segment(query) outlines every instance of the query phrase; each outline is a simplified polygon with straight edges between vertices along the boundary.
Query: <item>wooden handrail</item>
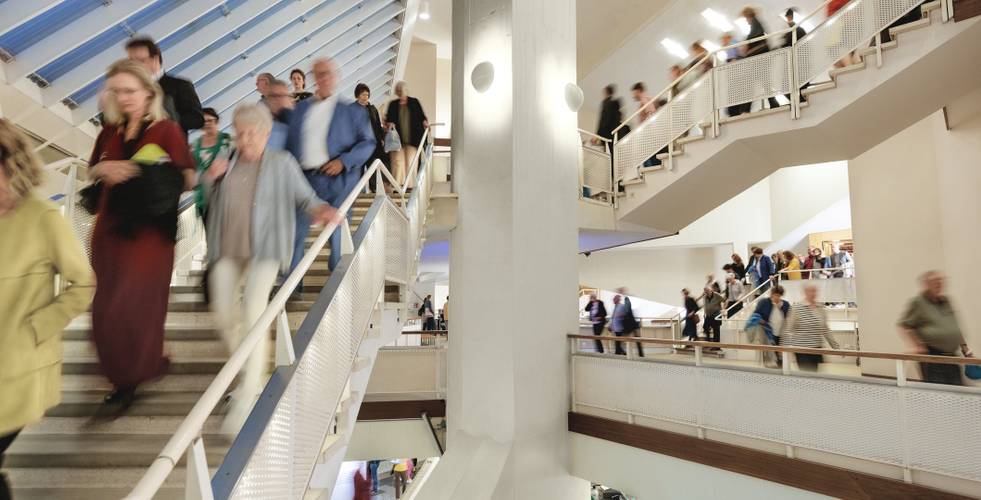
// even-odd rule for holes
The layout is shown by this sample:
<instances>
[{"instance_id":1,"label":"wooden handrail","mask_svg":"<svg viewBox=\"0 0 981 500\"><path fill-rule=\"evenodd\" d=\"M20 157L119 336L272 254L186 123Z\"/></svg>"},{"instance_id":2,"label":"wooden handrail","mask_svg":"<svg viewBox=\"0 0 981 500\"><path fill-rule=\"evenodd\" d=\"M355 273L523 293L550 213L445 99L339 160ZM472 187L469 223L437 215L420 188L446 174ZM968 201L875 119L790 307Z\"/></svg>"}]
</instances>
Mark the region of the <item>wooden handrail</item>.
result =
<instances>
[{"instance_id":1,"label":"wooden handrail","mask_svg":"<svg viewBox=\"0 0 981 500\"><path fill-rule=\"evenodd\" d=\"M690 341L636 337L621 337L605 335L601 336L590 335L568 334L566 338L588 340L604 340L620 342L628 342L665 345L682 345L694 347L711 347L762 351L828 355L863 358L886 359L919 362L964 365L981 365L981 359L949 356L890 353L881 352L793 347L776 346L757 344L745 344L723 343L703 341Z\"/></svg>"}]
</instances>

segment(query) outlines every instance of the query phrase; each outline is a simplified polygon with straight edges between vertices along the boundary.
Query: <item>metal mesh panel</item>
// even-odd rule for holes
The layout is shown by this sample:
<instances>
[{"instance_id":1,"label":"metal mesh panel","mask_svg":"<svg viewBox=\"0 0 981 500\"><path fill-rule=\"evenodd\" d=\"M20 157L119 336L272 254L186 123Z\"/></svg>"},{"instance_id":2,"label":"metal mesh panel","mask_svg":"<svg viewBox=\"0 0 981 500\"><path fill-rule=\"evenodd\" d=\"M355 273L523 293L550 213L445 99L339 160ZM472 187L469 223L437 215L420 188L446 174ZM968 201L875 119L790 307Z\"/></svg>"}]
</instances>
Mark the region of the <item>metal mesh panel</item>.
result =
<instances>
[{"instance_id":1,"label":"metal mesh panel","mask_svg":"<svg viewBox=\"0 0 981 500\"><path fill-rule=\"evenodd\" d=\"M390 204L386 204L384 209L387 221L385 242L386 248L385 254L386 272L386 280L402 283L407 283L406 228L408 219L396 208Z\"/></svg>"},{"instance_id":2,"label":"metal mesh panel","mask_svg":"<svg viewBox=\"0 0 981 500\"><path fill-rule=\"evenodd\" d=\"M590 146L586 145L582 147L582 186L600 192L612 192L612 166L610 156L602 148L605 146Z\"/></svg>"},{"instance_id":3,"label":"metal mesh panel","mask_svg":"<svg viewBox=\"0 0 981 500\"><path fill-rule=\"evenodd\" d=\"M645 161L659 152L671 142L711 115L712 107L713 74L711 71L703 75L690 86L655 112L652 116L615 145L615 157L618 180L628 176L629 170L637 168Z\"/></svg>"},{"instance_id":4,"label":"metal mesh panel","mask_svg":"<svg viewBox=\"0 0 981 500\"><path fill-rule=\"evenodd\" d=\"M981 398L975 395L941 391L910 389L904 391L908 428L908 443L911 467L923 470L956 476L981 482L981 467L977 459L977 450L981 448L981 433L976 429L981 419Z\"/></svg>"},{"instance_id":5,"label":"metal mesh panel","mask_svg":"<svg viewBox=\"0 0 981 500\"><path fill-rule=\"evenodd\" d=\"M386 217L376 217L371 224L363 242L353 256L350 266L333 297L304 355L297 361L296 370L282 399L277 406L231 496L235 498L301 498L327 435L348 380L351 367L372 312L383 289L386 263L385 253Z\"/></svg>"},{"instance_id":6,"label":"metal mesh panel","mask_svg":"<svg viewBox=\"0 0 981 500\"><path fill-rule=\"evenodd\" d=\"M761 100L766 98L790 93L792 88L791 57L791 48L784 48L747 58L737 60L715 68L716 82L716 107L721 108Z\"/></svg>"},{"instance_id":7,"label":"metal mesh panel","mask_svg":"<svg viewBox=\"0 0 981 500\"><path fill-rule=\"evenodd\" d=\"M83 207L79 206L76 201L73 206L67 208L68 210L67 214L70 220L69 221L84 250L87 257L91 260L92 256L91 243L92 233L96 220L96 216L88 213ZM66 199L66 204L71 202Z\"/></svg>"},{"instance_id":8,"label":"metal mesh panel","mask_svg":"<svg viewBox=\"0 0 981 500\"><path fill-rule=\"evenodd\" d=\"M574 399L577 404L694 425L709 429L898 466L908 464L910 468L981 481L981 468L974 457L981 442L981 434L973 431L981 417L981 394L966 391L898 387L887 382L784 375L755 370L726 369L580 355L574 357Z\"/></svg>"},{"instance_id":9,"label":"metal mesh panel","mask_svg":"<svg viewBox=\"0 0 981 500\"><path fill-rule=\"evenodd\" d=\"M841 10L834 16L807 35L797 44L795 57L797 61L799 84L806 83L821 75L845 55L854 50L869 43L874 36L904 14L917 7L922 2L918 0L856 0Z\"/></svg>"}]
</instances>

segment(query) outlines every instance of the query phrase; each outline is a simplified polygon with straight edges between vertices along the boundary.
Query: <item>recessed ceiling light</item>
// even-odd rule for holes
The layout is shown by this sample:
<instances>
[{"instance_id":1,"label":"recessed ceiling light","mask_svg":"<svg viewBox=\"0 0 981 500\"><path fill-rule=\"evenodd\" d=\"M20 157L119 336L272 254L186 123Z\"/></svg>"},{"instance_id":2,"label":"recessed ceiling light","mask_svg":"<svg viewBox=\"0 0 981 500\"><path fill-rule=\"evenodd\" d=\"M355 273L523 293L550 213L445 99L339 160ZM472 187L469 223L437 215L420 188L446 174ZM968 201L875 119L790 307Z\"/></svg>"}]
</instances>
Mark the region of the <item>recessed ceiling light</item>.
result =
<instances>
[{"instance_id":1,"label":"recessed ceiling light","mask_svg":"<svg viewBox=\"0 0 981 500\"><path fill-rule=\"evenodd\" d=\"M430 10L430 6L428 1L423 1L422 0L418 17L423 20L429 20L431 17Z\"/></svg>"},{"instance_id":2,"label":"recessed ceiling light","mask_svg":"<svg viewBox=\"0 0 981 500\"><path fill-rule=\"evenodd\" d=\"M682 45L675 41L667 38L666 38L661 41L662 46L671 54L681 59L689 58L689 54Z\"/></svg>"},{"instance_id":3,"label":"recessed ceiling light","mask_svg":"<svg viewBox=\"0 0 981 500\"><path fill-rule=\"evenodd\" d=\"M701 14L709 24L723 32L731 31L733 29L733 25L721 14L708 7Z\"/></svg>"},{"instance_id":4,"label":"recessed ceiling light","mask_svg":"<svg viewBox=\"0 0 981 500\"><path fill-rule=\"evenodd\" d=\"M702 40L699 44L706 50L709 52L714 52L722 48L718 44L709 40Z\"/></svg>"}]
</instances>

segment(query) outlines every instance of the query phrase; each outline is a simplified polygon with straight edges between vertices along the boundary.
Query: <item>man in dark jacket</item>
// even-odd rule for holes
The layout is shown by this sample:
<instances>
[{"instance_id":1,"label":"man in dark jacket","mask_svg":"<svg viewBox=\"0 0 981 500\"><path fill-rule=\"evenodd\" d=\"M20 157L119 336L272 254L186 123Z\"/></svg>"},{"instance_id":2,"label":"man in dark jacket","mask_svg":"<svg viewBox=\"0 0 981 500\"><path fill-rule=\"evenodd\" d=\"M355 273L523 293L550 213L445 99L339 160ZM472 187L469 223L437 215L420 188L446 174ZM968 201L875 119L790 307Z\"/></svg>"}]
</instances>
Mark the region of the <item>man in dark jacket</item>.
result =
<instances>
[{"instance_id":1,"label":"man in dark jacket","mask_svg":"<svg viewBox=\"0 0 981 500\"><path fill-rule=\"evenodd\" d=\"M760 294L767 290L771 278L777 272L771 258L765 254L761 248L755 247L753 250L753 255L755 270L758 277L758 286L762 287L758 290Z\"/></svg>"},{"instance_id":2,"label":"man in dark jacket","mask_svg":"<svg viewBox=\"0 0 981 500\"><path fill-rule=\"evenodd\" d=\"M596 135L611 140L613 139L613 130L621 124L622 118L621 103L619 99L614 96L616 89L615 85L609 83L604 89L604 98L601 105L601 112L599 121L597 128Z\"/></svg>"},{"instance_id":3,"label":"man in dark jacket","mask_svg":"<svg viewBox=\"0 0 981 500\"><path fill-rule=\"evenodd\" d=\"M589 316L592 326L594 336L602 336L607 320L607 312L604 303L598 299L595 293L590 295L590 301L586 306L585 311ZM594 340L597 352L604 353L604 348L601 340Z\"/></svg>"},{"instance_id":4,"label":"man in dark jacket","mask_svg":"<svg viewBox=\"0 0 981 500\"><path fill-rule=\"evenodd\" d=\"M164 108L175 122L179 123L186 134L191 130L198 129L204 125L204 118L200 101L192 83L189 81L166 74L162 68L162 57L160 49L154 41L149 38L138 37L129 40L125 46L128 58L142 64L158 82L164 93Z\"/></svg>"}]
</instances>

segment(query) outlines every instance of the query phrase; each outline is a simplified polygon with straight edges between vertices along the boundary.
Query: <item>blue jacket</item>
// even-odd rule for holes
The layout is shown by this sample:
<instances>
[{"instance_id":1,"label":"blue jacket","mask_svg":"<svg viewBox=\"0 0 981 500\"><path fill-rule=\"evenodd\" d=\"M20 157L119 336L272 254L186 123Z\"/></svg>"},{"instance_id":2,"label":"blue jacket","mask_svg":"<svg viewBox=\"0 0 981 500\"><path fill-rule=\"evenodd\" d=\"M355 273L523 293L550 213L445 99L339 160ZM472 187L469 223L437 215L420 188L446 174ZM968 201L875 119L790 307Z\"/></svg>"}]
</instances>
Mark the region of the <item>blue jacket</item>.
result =
<instances>
[{"instance_id":1,"label":"blue jacket","mask_svg":"<svg viewBox=\"0 0 981 500\"><path fill-rule=\"evenodd\" d=\"M326 193L320 193L326 201L336 207L342 202L360 180L362 167L371 156L377 144L365 108L352 101L343 100L339 98L334 111L327 137L323 138L327 143L328 156L331 160L340 159L344 167L343 171L338 175L329 179ZM302 133L303 122L310 106L316 102L315 97L298 102L292 114L286 141L286 149L292 153L297 160L301 161L303 140L305 140Z\"/></svg>"},{"instance_id":2,"label":"blue jacket","mask_svg":"<svg viewBox=\"0 0 981 500\"><path fill-rule=\"evenodd\" d=\"M762 320L768 323L770 322L770 318L773 310L773 304L769 297L765 297L760 299L754 312L755 315L759 315ZM786 319L789 315L790 305L788 301L782 300L780 307L784 315L786 325ZM773 332L774 335L778 335L782 332Z\"/></svg>"},{"instance_id":3,"label":"blue jacket","mask_svg":"<svg viewBox=\"0 0 981 500\"><path fill-rule=\"evenodd\" d=\"M764 254L760 259L760 270L757 285L761 284L770 279L770 278L776 271L772 260L770 257ZM755 261L754 264L754 272L755 270Z\"/></svg>"}]
</instances>

